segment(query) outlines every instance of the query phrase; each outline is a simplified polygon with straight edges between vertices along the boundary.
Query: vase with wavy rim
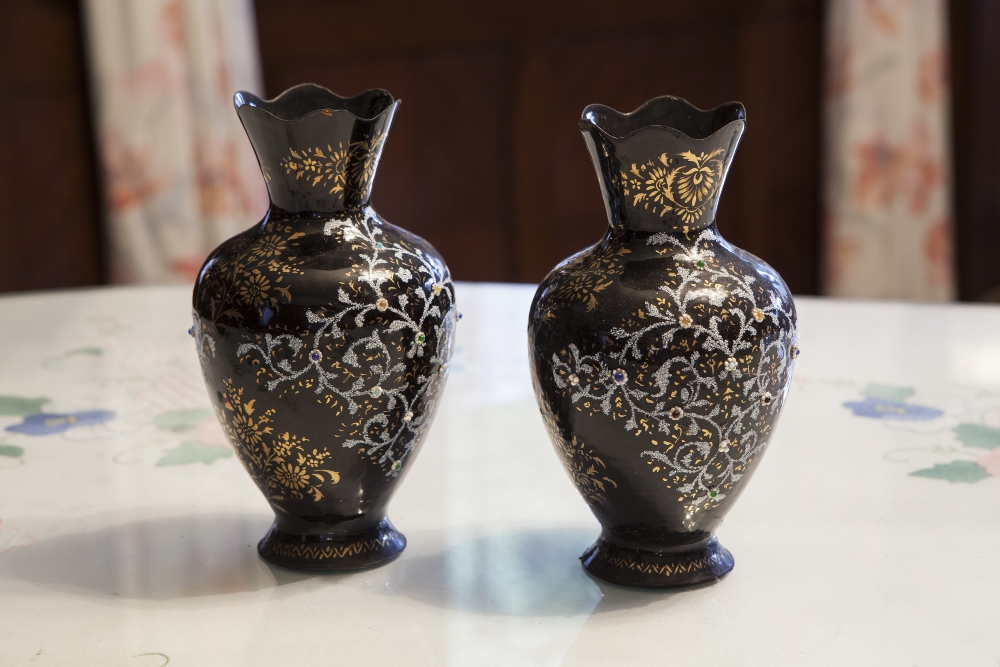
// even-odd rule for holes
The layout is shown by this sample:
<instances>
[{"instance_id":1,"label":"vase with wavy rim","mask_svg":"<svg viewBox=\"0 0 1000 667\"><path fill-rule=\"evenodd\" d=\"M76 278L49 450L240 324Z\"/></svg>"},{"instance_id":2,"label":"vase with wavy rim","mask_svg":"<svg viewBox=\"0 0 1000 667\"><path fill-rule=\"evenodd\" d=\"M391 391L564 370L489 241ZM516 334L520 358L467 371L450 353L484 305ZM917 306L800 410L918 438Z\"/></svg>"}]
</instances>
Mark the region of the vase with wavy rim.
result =
<instances>
[{"instance_id":1,"label":"vase with wavy rim","mask_svg":"<svg viewBox=\"0 0 1000 667\"><path fill-rule=\"evenodd\" d=\"M370 205L373 178L398 102L385 90L373 90L345 99L319 86L304 84L266 102L247 92L236 93L235 106L257 155L270 197L270 208L258 224L220 245L205 262L194 290L194 328L203 373L217 416L242 463L275 512L275 523L257 547L264 559L288 567L319 570L349 570L389 561L403 550L406 541L385 516L389 499L411 465L433 417L451 354L456 315L452 282L443 259L426 241L386 222Z\"/></svg>"},{"instance_id":2,"label":"vase with wavy rim","mask_svg":"<svg viewBox=\"0 0 1000 667\"><path fill-rule=\"evenodd\" d=\"M585 108L580 125L603 190L609 230L598 243L565 260L546 277L536 292L529 318L530 355L535 392L547 429L571 478L602 526L601 538L582 555L584 569L597 577L622 585L670 588L716 581L733 569L733 558L713 535L758 466L785 401L797 348L795 306L781 277L763 261L723 240L715 225L715 213L725 178L746 123L743 105L733 102L705 112L676 97L653 99L629 115L598 104Z\"/></svg>"}]
</instances>

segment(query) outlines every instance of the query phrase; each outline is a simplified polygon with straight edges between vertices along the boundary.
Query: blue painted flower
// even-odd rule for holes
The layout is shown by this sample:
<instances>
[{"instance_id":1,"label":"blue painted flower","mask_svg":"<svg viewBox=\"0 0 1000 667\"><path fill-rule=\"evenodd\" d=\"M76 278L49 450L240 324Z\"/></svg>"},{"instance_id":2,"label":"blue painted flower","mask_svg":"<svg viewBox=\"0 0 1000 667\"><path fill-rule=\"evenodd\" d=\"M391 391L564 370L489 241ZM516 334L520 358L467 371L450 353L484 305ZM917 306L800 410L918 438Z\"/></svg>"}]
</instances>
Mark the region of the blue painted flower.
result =
<instances>
[{"instance_id":1,"label":"blue painted flower","mask_svg":"<svg viewBox=\"0 0 1000 667\"><path fill-rule=\"evenodd\" d=\"M943 411L935 408L896 401L884 398L869 397L861 401L849 401L842 404L857 416L882 419L912 421L922 421L931 420L943 415Z\"/></svg>"},{"instance_id":2,"label":"blue painted flower","mask_svg":"<svg viewBox=\"0 0 1000 667\"><path fill-rule=\"evenodd\" d=\"M42 413L26 416L21 423L6 427L7 431L24 433L30 435L40 436L53 434L62 432L72 428L95 425L108 421L116 416L114 412L102 410L84 411L65 414L58 414Z\"/></svg>"}]
</instances>

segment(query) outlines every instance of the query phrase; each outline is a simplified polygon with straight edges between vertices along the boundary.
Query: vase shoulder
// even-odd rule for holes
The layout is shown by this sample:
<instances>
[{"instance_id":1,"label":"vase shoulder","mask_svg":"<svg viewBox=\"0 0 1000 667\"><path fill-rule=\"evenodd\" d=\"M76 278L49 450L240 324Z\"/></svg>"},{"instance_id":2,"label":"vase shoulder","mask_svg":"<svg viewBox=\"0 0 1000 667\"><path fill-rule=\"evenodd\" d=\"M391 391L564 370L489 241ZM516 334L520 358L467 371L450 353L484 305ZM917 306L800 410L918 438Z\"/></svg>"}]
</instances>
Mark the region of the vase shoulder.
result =
<instances>
[{"instance_id":1,"label":"vase shoulder","mask_svg":"<svg viewBox=\"0 0 1000 667\"><path fill-rule=\"evenodd\" d=\"M727 242L713 229L686 234L664 233L621 240L610 234L600 242L564 260L541 282L533 307L532 318L553 319L557 316L571 318L573 329L610 329L621 323L625 311L641 321L644 307L648 302L664 309L681 308L681 304L670 300L674 286L685 291L683 304L692 319L710 318L718 308L713 305L726 296L732 306L738 297L733 290L745 289L756 294L754 301L775 298L786 307L792 326L795 318L794 305L789 290L777 272L761 259Z\"/></svg>"},{"instance_id":2,"label":"vase shoulder","mask_svg":"<svg viewBox=\"0 0 1000 667\"><path fill-rule=\"evenodd\" d=\"M273 332L294 322L304 322L307 311L327 313L351 307L340 294L358 292L373 270L380 276L391 276L383 290L395 291L393 280L404 283L420 282L422 287L433 290L450 283L447 267L436 249L420 237L388 223L369 207L362 210L323 214L294 214L274 209L260 223L225 242L210 255L199 275L194 294L195 308L202 317L219 327L236 326L249 330Z\"/></svg>"}]
</instances>

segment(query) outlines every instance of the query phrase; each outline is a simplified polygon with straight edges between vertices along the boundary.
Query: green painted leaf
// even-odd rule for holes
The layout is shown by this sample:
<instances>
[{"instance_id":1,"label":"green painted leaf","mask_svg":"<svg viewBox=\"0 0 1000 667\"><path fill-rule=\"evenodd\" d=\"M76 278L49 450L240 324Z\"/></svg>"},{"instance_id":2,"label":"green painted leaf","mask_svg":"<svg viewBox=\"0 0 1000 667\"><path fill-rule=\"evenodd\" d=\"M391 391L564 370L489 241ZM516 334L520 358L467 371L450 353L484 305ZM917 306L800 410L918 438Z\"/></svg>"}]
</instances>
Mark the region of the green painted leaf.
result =
<instances>
[{"instance_id":1,"label":"green painted leaf","mask_svg":"<svg viewBox=\"0 0 1000 667\"><path fill-rule=\"evenodd\" d=\"M32 398L27 398L15 396L2 395L0 398L0 415L5 416L25 416L40 413L43 405L49 403L50 399L44 397Z\"/></svg>"},{"instance_id":2,"label":"green painted leaf","mask_svg":"<svg viewBox=\"0 0 1000 667\"><path fill-rule=\"evenodd\" d=\"M23 448L18 446L5 444L0 443L0 456L15 458L18 458L22 456L24 452Z\"/></svg>"},{"instance_id":3,"label":"green painted leaf","mask_svg":"<svg viewBox=\"0 0 1000 667\"><path fill-rule=\"evenodd\" d=\"M166 450L163 456L154 464L158 467L184 465L194 463L212 464L215 460L232 456L232 452L229 448L211 445L205 445L196 441L186 441L176 447Z\"/></svg>"},{"instance_id":4,"label":"green painted leaf","mask_svg":"<svg viewBox=\"0 0 1000 667\"><path fill-rule=\"evenodd\" d=\"M954 430L957 438L966 446L985 449L993 449L1000 446L1000 429L990 427L978 424L966 423L961 423Z\"/></svg>"},{"instance_id":5,"label":"green painted leaf","mask_svg":"<svg viewBox=\"0 0 1000 667\"><path fill-rule=\"evenodd\" d=\"M899 402L903 402L915 393L914 389L907 387L878 384L868 384L863 393L867 398L880 398Z\"/></svg>"},{"instance_id":6,"label":"green painted leaf","mask_svg":"<svg viewBox=\"0 0 1000 667\"><path fill-rule=\"evenodd\" d=\"M102 348L92 346L88 347L79 348L68 351L63 354L64 357L77 356L101 356L104 352Z\"/></svg>"},{"instance_id":7,"label":"green painted leaf","mask_svg":"<svg viewBox=\"0 0 1000 667\"><path fill-rule=\"evenodd\" d=\"M158 415L154 418L154 425L158 428L175 432L181 432L193 429L198 423L212 417L212 412L208 410L191 409L193 410L182 410L166 412Z\"/></svg>"},{"instance_id":8,"label":"green painted leaf","mask_svg":"<svg viewBox=\"0 0 1000 667\"><path fill-rule=\"evenodd\" d=\"M949 463L937 464L932 467L911 472L910 475L929 478L946 480L953 483L976 483L990 476L985 469L972 461L964 460L956 460Z\"/></svg>"}]
</instances>

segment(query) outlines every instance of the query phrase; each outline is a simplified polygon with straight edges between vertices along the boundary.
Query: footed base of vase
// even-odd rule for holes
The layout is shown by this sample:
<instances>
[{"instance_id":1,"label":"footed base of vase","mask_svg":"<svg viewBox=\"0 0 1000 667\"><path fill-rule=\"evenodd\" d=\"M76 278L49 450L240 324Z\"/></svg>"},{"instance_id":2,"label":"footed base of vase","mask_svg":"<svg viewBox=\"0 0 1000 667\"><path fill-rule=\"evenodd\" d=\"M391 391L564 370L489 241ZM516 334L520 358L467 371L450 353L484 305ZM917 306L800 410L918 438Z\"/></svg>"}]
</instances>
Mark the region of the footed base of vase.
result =
<instances>
[{"instance_id":1,"label":"footed base of vase","mask_svg":"<svg viewBox=\"0 0 1000 667\"><path fill-rule=\"evenodd\" d=\"M722 578L734 568L733 556L713 538L703 547L697 550L678 553L629 548L615 545L602 537L583 553L581 558L584 569L594 576L618 585L651 588L667 588L684 587L713 582Z\"/></svg>"},{"instance_id":2,"label":"footed base of vase","mask_svg":"<svg viewBox=\"0 0 1000 667\"><path fill-rule=\"evenodd\" d=\"M258 545L258 553L267 561L284 567L303 570L336 572L354 570L383 564L396 558L406 547L406 538L392 526L388 519L383 519L375 528L363 533L347 536L301 535L280 531L275 524Z\"/></svg>"}]
</instances>

